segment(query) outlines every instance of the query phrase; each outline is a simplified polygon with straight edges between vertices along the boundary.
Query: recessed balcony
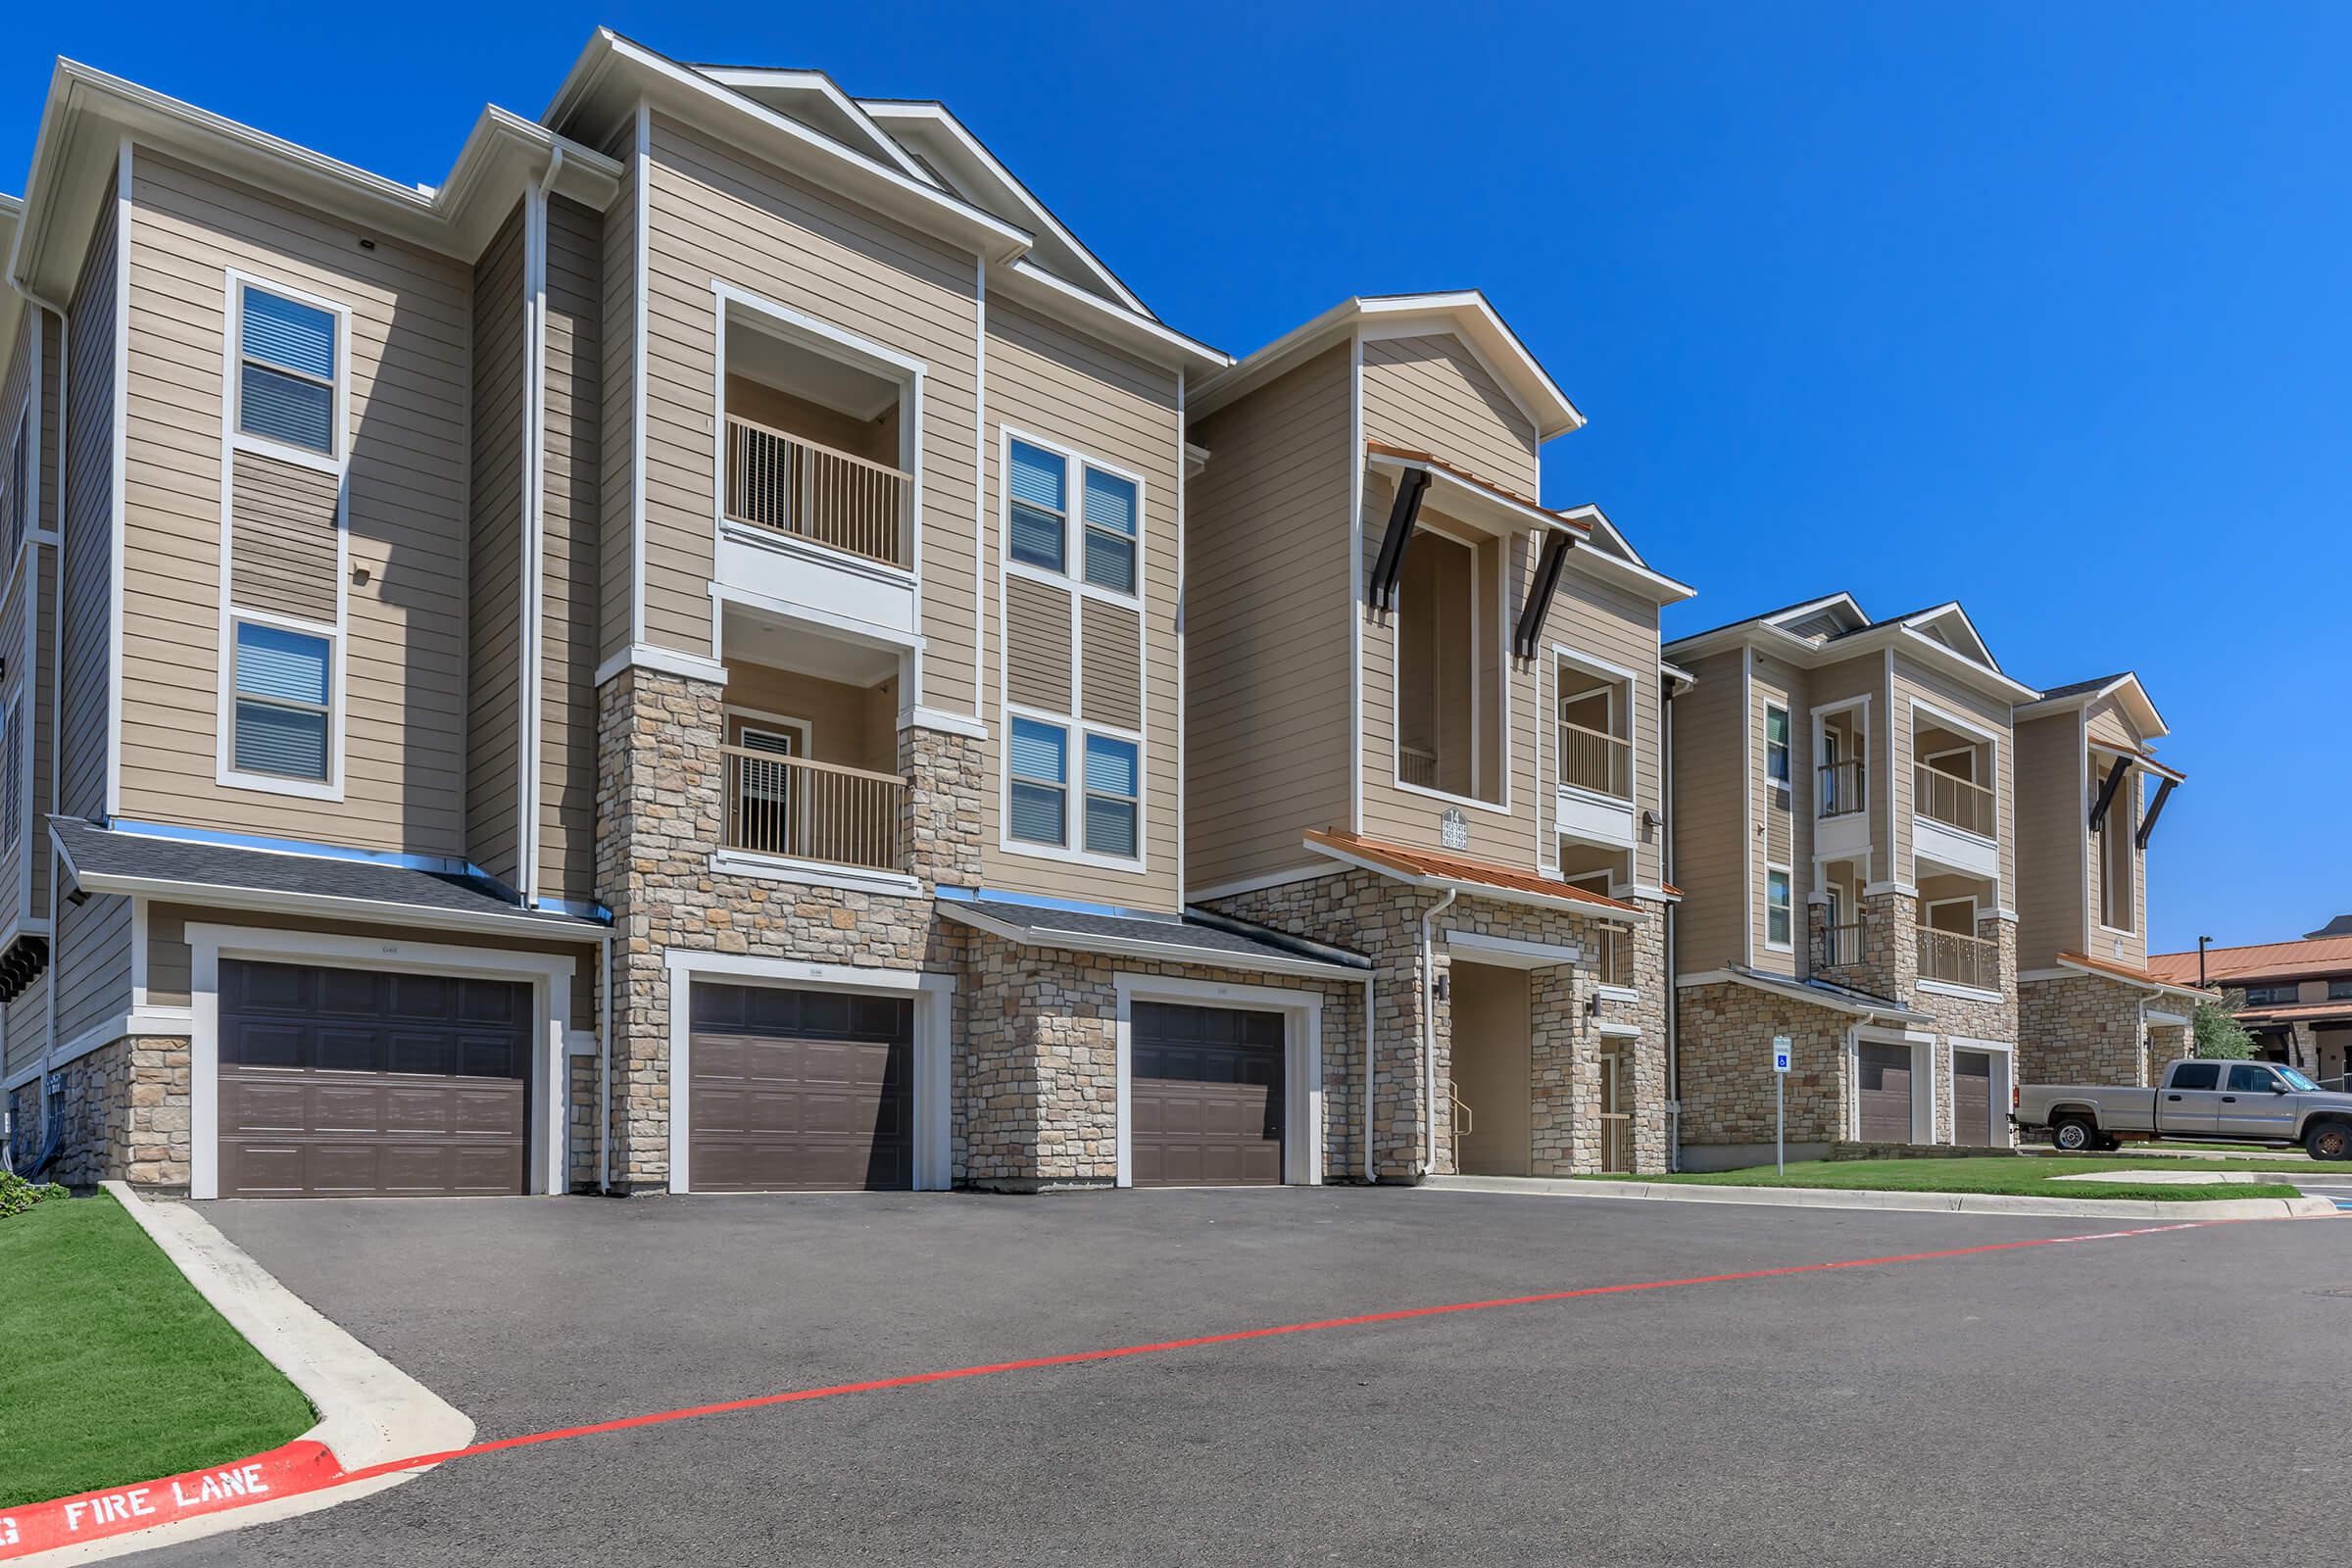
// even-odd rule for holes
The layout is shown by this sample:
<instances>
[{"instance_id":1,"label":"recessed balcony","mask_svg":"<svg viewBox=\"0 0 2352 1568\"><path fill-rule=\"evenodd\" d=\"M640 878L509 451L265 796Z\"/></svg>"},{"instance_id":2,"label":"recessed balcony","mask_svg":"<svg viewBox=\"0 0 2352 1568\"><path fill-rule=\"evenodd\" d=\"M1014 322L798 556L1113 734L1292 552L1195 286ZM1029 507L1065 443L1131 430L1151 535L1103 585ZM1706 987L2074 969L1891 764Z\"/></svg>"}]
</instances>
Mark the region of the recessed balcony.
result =
<instances>
[{"instance_id":1,"label":"recessed balcony","mask_svg":"<svg viewBox=\"0 0 2352 1568\"><path fill-rule=\"evenodd\" d=\"M1997 942L1955 931L1921 925L1916 930L1918 978L1936 981L1982 991L1998 992L2002 985Z\"/></svg>"}]
</instances>

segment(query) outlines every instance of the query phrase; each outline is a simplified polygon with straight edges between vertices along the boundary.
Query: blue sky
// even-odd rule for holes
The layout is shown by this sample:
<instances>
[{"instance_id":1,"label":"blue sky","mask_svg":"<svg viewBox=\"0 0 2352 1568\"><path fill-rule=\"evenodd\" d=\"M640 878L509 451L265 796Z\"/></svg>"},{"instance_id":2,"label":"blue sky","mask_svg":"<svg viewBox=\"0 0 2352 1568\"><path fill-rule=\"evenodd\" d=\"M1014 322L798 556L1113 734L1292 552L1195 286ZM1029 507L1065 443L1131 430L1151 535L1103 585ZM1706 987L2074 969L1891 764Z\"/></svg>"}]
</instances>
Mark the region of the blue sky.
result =
<instances>
[{"instance_id":1,"label":"blue sky","mask_svg":"<svg viewBox=\"0 0 2352 1568\"><path fill-rule=\"evenodd\" d=\"M399 178L437 182L484 101L536 116L599 22L680 58L825 67L854 94L943 98L1172 324L1243 353L1350 293L1482 286L1592 420L1545 451L1545 501L1600 503L1655 563L1703 590L1669 618L1669 634L1839 587L1882 614L1958 596L2013 675L2048 685L2135 666L2176 732L2163 755L2190 774L2154 839L2153 934L2159 948L2291 937L2352 908L2352 724L2345 721L2352 320L2343 280L2352 243L2351 8L2294 4L1441 8L1395 6L741 7L687 3L605 7L191 8L37 8L18 18L0 73L0 185L20 191L53 55L68 54Z\"/></svg>"}]
</instances>

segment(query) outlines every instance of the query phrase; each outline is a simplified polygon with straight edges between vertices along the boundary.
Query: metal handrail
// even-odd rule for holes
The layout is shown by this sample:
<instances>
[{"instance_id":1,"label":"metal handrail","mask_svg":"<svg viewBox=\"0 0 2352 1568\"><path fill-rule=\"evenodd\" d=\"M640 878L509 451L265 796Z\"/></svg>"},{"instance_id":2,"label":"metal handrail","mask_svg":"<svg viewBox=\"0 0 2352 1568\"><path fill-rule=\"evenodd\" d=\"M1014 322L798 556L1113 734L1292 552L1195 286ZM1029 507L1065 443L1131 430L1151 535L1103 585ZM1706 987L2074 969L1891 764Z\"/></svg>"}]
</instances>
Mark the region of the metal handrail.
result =
<instances>
[{"instance_id":1,"label":"metal handrail","mask_svg":"<svg viewBox=\"0 0 2352 1568\"><path fill-rule=\"evenodd\" d=\"M1915 809L1920 814L1946 825L1986 837L1992 836L1995 817L1995 793L1989 788L1921 763L1915 765Z\"/></svg>"},{"instance_id":2,"label":"metal handrail","mask_svg":"<svg viewBox=\"0 0 2352 1568\"><path fill-rule=\"evenodd\" d=\"M800 537L896 567L908 567L913 477L904 470L729 414L726 418L725 514L729 520Z\"/></svg>"},{"instance_id":3,"label":"metal handrail","mask_svg":"<svg viewBox=\"0 0 2352 1568\"><path fill-rule=\"evenodd\" d=\"M1559 752L1558 782L1625 799L1631 798L1633 748L1632 741L1562 718L1556 720Z\"/></svg>"},{"instance_id":4,"label":"metal handrail","mask_svg":"<svg viewBox=\"0 0 2352 1568\"><path fill-rule=\"evenodd\" d=\"M1866 808L1866 765L1863 759L1855 758L1818 766L1817 816L1823 819L1859 812Z\"/></svg>"},{"instance_id":5,"label":"metal handrail","mask_svg":"<svg viewBox=\"0 0 2352 1568\"><path fill-rule=\"evenodd\" d=\"M1919 976L1985 990L1999 989L1999 943L1971 935L1923 925L1917 927Z\"/></svg>"},{"instance_id":6,"label":"metal handrail","mask_svg":"<svg viewBox=\"0 0 2352 1568\"><path fill-rule=\"evenodd\" d=\"M1852 966L1862 962L1864 924L1857 921L1832 925L1824 927L1824 952L1822 961L1825 967Z\"/></svg>"},{"instance_id":7,"label":"metal handrail","mask_svg":"<svg viewBox=\"0 0 2352 1568\"><path fill-rule=\"evenodd\" d=\"M902 871L901 818L908 784L903 776L735 746L719 747L725 777L723 839L726 849L877 870Z\"/></svg>"}]
</instances>

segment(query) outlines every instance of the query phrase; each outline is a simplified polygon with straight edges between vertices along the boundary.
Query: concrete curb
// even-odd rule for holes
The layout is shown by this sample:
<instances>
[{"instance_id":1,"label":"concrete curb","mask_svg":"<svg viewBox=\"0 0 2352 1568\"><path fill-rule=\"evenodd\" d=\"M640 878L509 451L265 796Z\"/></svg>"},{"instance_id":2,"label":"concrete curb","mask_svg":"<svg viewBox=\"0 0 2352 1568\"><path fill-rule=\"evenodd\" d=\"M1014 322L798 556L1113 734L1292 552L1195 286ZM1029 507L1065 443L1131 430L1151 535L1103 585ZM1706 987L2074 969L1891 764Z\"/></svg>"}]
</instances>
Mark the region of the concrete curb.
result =
<instances>
[{"instance_id":1,"label":"concrete curb","mask_svg":"<svg viewBox=\"0 0 2352 1568\"><path fill-rule=\"evenodd\" d=\"M321 1418L302 1439L325 1445L344 1473L412 1455L445 1452L470 1444L476 1428L471 1420L299 1298L185 1203L147 1203L122 1182L101 1183L222 1316L308 1397ZM176 1522L39 1554L45 1563L91 1562L316 1511L400 1485L432 1467L427 1465Z\"/></svg>"},{"instance_id":2,"label":"concrete curb","mask_svg":"<svg viewBox=\"0 0 2352 1568\"><path fill-rule=\"evenodd\" d=\"M2096 1200L1996 1195L1715 1186L1673 1183L1433 1175L1422 1182L1423 1189L1510 1195L1655 1200L1704 1203L2055 1218L2064 1217L2150 1219L2273 1219L2335 1214L2333 1202L2322 1198L2219 1200L2196 1201L2122 1199Z\"/></svg>"}]
</instances>

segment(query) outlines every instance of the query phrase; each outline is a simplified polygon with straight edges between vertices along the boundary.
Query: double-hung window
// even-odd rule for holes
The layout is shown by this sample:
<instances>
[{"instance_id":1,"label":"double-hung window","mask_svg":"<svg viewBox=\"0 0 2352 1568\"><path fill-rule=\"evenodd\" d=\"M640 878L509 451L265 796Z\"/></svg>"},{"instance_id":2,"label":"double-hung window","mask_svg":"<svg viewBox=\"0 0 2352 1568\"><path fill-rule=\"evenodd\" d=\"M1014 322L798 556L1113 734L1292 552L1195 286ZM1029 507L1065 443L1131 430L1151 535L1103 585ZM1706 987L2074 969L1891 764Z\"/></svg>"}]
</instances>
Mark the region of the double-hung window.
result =
<instances>
[{"instance_id":1,"label":"double-hung window","mask_svg":"<svg viewBox=\"0 0 2352 1568\"><path fill-rule=\"evenodd\" d=\"M1008 550L1012 560L1057 572L1064 569L1067 520L1067 466L1063 457L1016 440L1009 442L1009 521Z\"/></svg>"},{"instance_id":2,"label":"double-hung window","mask_svg":"<svg viewBox=\"0 0 2352 1568\"><path fill-rule=\"evenodd\" d=\"M1772 782L1785 786L1789 784L1791 776L1789 743L1790 723L1788 710L1775 706L1767 708L1765 717L1765 744L1767 775Z\"/></svg>"},{"instance_id":3,"label":"double-hung window","mask_svg":"<svg viewBox=\"0 0 2352 1568\"><path fill-rule=\"evenodd\" d=\"M233 766L237 772L322 783L329 782L332 644L328 637L261 621L237 620L233 634Z\"/></svg>"},{"instance_id":4,"label":"double-hung window","mask_svg":"<svg viewBox=\"0 0 2352 1568\"><path fill-rule=\"evenodd\" d=\"M1012 839L1035 844L1063 846L1067 839L1068 732L1061 727L1016 716L1010 723L1009 769L1009 834Z\"/></svg>"},{"instance_id":5,"label":"double-hung window","mask_svg":"<svg viewBox=\"0 0 2352 1568\"><path fill-rule=\"evenodd\" d=\"M1123 594L1136 593L1136 539L1139 487L1133 482L1088 466L1084 471L1084 575L1090 584Z\"/></svg>"},{"instance_id":6,"label":"double-hung window","mask_svg":"<svg viewBox=\"0 0 2352 1568\"><path fill-rule=\"evenodd\" d=\"M337 454L335 413L338 367L337 318L332 313L246 283L239 288L237 431L334 458Z\"/></svg>"},{"instance_id":7,"label":"double-hung window","mask_svg":"<svg viewBox=\"0 0 2352 1568\"><path fill-rule=\"evenodd\" d=\"M1085 848L1089 853L1127 858L1135 858L1138 848L1138 747L1132 742L1091 733L1086 738L1085 762Z\"/></svg>"},{"instance_id":8,"label":"double-hung window","mask_svg":"<svg viewBox=\"0 0 2352 1568\"><path fill-rule=\"evenodd\" d=\"M0 579L13 569L31 522L32 454L35 439L33 410L28 406L14 434L5 482L7 490L6 503L7 554L4 562L0 562Z\"/></svg>"},{"instance_id":9,"label":"double-hung window","mask_svg":"<svg viewBox=\"0 0 2352 1568\"><path fill-rule=\"evenodd\" d=\"M0 850L13 850L21 838L26 805L24 793L24 772L23 717L23 698L11 698L0 723L0 767L5 767L5 777L0 779Z\"/></svg>"},{"instance_id":10,"label":"double-hung window","mask_svg":"<svg viewBox=\"0 0 2352 1568\"><path fill-rule=\"evenodd\" d=\"M1767 873L1766 929L1766 946L1776 949L1787 949L1792 946L1791 881L1789 871L1783 869L1769 869Z\"/></svg>"}]
</instances>

